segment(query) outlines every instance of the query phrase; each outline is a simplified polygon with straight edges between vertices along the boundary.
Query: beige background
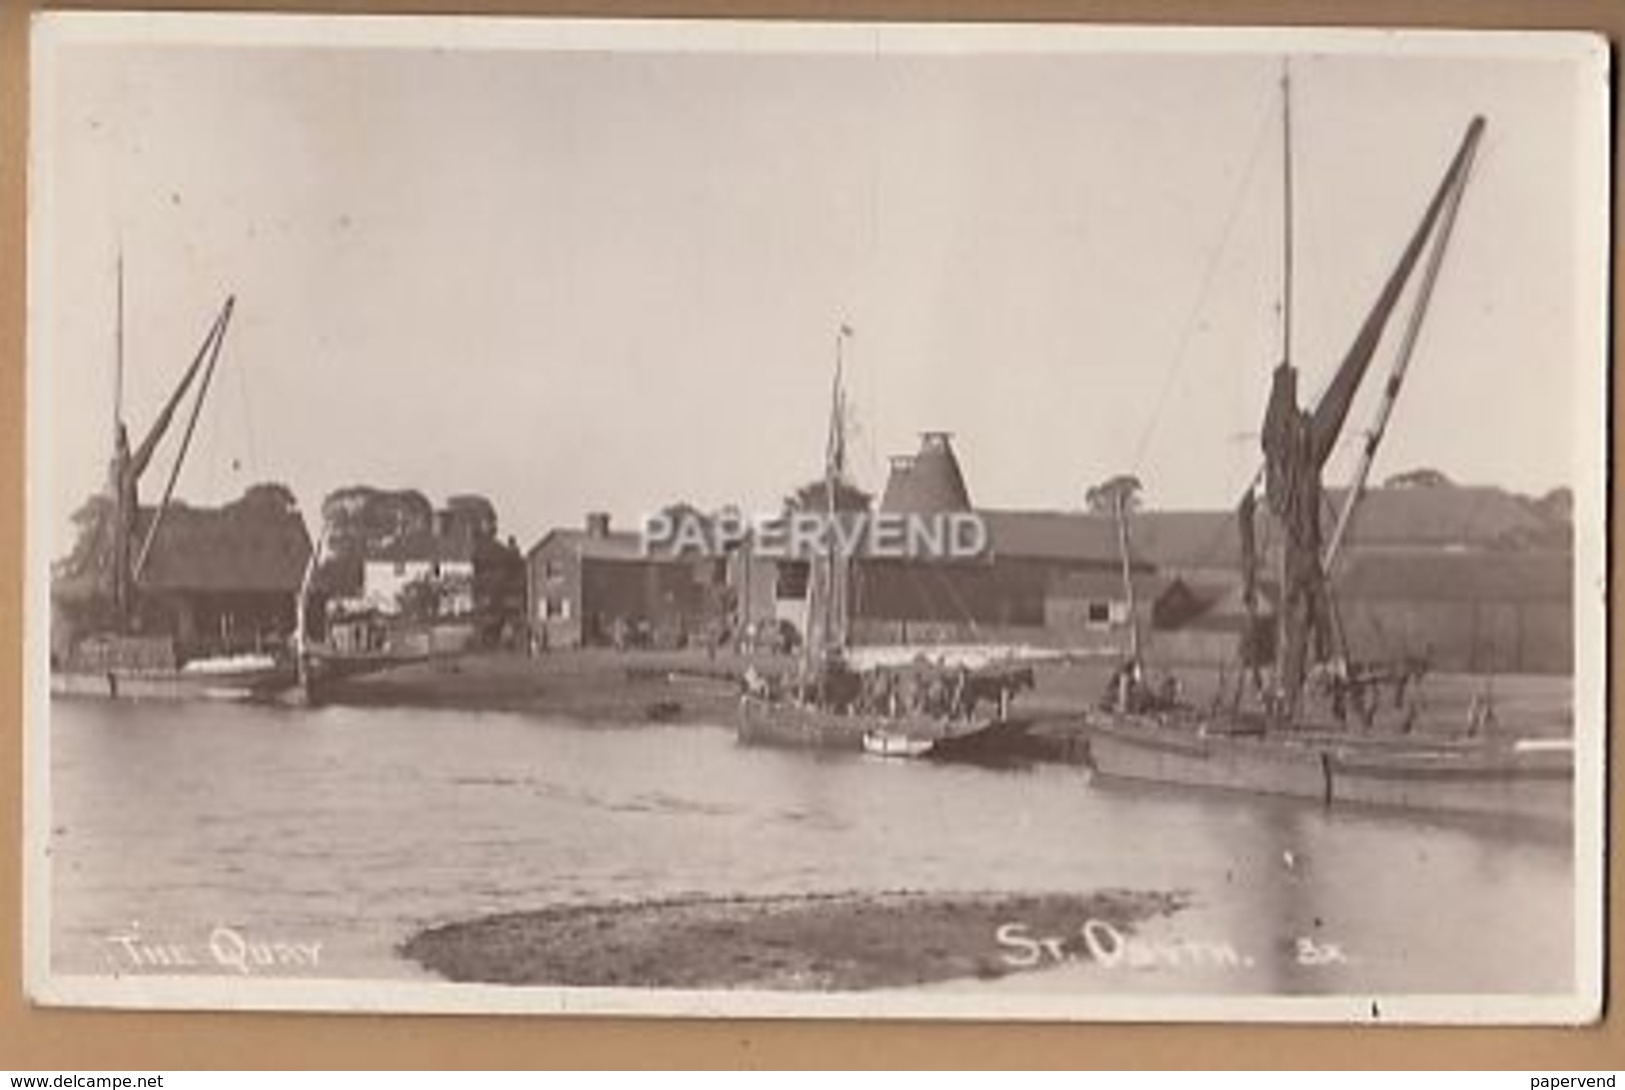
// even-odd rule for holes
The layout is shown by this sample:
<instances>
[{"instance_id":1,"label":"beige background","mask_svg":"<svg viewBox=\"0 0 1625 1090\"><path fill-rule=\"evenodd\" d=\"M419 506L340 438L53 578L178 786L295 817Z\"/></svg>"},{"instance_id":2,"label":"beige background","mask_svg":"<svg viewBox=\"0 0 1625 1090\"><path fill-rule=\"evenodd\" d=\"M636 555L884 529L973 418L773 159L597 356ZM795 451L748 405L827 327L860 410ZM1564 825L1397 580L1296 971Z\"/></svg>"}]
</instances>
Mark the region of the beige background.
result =
<instances>
[{"instance_id":1,"label":"beige background","mask_svg":"<svg viewBox=\"0 0 1625 1090\"><path fill-rule=\"evenodd\" d=\"M0 1069L282 1067L777 1066L1313 1067L1498 1067L1572 1069L1625 1066L1625 1037L1614 1018L1587 1030L1439 1030L1189 1027L660 1021L594 1018L136 1014L32 1009L24 1003L20 984L21 708L20 646L22 605L27 19L33 4L6 2L0 18L0 254L0 439L0 614L9 620L0 630L0 782L14 785L0 809ZM135 9L535 14L1043 20L1162 23L1595 28L1616 44L1625 28L1625 5L1605 2L1425 2L1421 0L1345 3L1244 0L1206 5L1176 0L1047 0L863 3L852 0L668 0L664 2L509 0L455 5L444 0L338 3L172 3L117 5ZM66 3L58 9L92 9L110 5Z\"/></svg>"}]
</instances>

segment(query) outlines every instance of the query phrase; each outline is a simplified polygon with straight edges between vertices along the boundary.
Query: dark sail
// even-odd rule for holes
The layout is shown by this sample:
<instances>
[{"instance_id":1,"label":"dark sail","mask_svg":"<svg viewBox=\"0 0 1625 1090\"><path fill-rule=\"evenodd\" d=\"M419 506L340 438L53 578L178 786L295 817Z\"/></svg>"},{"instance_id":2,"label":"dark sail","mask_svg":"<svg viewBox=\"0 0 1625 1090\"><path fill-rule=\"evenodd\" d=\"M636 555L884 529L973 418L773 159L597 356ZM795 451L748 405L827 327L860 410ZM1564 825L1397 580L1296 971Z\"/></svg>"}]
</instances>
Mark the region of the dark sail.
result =
<instances>
[{"instance_id":1,"label":"dark sail","mask_svg":"<svg viewBox=\"0 0 1625 1090\"><path fill-rule=\"evenodd\" d=\"M139 484L157 447L170 427L177 409L224 332L234 301L228 298L192 361L138 448L130 450L127 431L122 420L116 423L114 456L109 470L109 487L114 503L112 585L115 614L121 629L128 629L134 610L135 558L134 541L139 505Z\"/></svg>"},{"instance_id":2,"label":"dark sail","mask_svg":"<svg viewBox=\"0 0 1625 1090\"><path fill-rule=\"evenodd\" d=\"M1450 192L1458 185L1486 124L1482 117L1475 117L1469 125L1461 143L1423 218L1357 335L1336 374L1313 411L1314 454L1317 462L1323 464L1336 443L1356 393L1374 356L1388 321L1432 233Z\"/></svg>"},{"instance_id":3,"label":"dark sail","mask_svg":"<svg viewBox=\"0 0 1625 1090\"><path fill-rule=\"evenodd\" d=\"M1240 537L1240 556L1242 568L1242 598L1245 616L1245 627L1242 637L1240 658L1243 667L1258 668L1268 664L1269 651L1262 637L1258 615L1258 558L1256 524L1257 500L1255 487L1249 486L1238 503L1237 514Z\"/></svg>"},{"instance_id":4,"label":"dark sail","mask_svg":"<svg viewBox=\"0 0 1625 1090\"><path fill-rule=\"evenodd\" d=\"M1311 411L1299 408L1296 368L1287 360L1275 368L1261 439L1266 466L1266 502L1283 530L1277 659L1278 681L1286 715L1294 715L1310 661L1323 661L1331 655L1332 615L1322 562L1322 472L1342 430L1354 398L1381 341L1383 333L1452 190L1463 182L1463 173L1484 128L1483 118L1475 118L1417 227L1324 395Z\"/></svg>"}]
</instances>

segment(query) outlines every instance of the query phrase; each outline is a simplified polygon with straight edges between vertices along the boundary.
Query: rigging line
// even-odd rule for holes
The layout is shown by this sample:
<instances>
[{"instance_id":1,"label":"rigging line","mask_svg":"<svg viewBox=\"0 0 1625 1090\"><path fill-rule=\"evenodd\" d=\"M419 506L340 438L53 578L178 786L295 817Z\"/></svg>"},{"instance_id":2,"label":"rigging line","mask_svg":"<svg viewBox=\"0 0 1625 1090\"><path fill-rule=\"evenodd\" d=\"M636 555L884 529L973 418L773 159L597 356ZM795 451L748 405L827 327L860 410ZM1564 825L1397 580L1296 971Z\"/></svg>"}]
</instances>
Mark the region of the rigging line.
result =
<instances>
[{"instance_id":1,"label":"rigging line","mask_svg":"<svg viewBox=\"0 0 1625 1090\"><path fill-rule=\"evenodd\" d=\"M1293 363L1292 336L1294 265L1294 190L1290 61L1283 58L1280 79L1281 96L1283 205L1281 311L1282 363Z\"/></svg>"},{"instance_id":2,"label":"rigging line","mask_svg":"<svg viewBox=\"0 0 1625 1090\"><path fill-rule=\"evenodd\" d=\"M1335 526L1324 559L1328 568L1337 560L1339 547L1355 513L1355 508L1366 486L1379 446L1384 438L1410 365L1449 246L1474 162L1483 120L1475 119L1467 137L1462 168L1446 201L1442 220L1436 226L1421 281L1416 287L1400 344L1365 443L1348 498Z\"/></svg>"},{"instance_id":3,"label":"rigging line","mask_svg":"<svg viewBox=\"0 0 1625 1090\"><path fill-rule=\"evenodd\" d=\"M134 576L138 582L143 573L159 528L167 511L193 438L194 432L216 369L225 335L235 304L235 297L228 297L210 333L211 341L205 344L208 362L199 387L159 504L155 510L135 563Z\"/></svg>"},{"instance_id":4,"label":"rigging line","mask_svg":"<svg viewBox=\"0 0 1625 1090\"><path fill-rule=\"evenodd\" d=\"M1261 119L1243 174L1216 246L1211 252L1196 300L1183 325L1174 352L1166 369L1153 411L1137 443L1132 469L1138 475L1176 378L1186 361L1198 322L1217 278L1218 271L1227 252L1258 165L1273 116L1271 109Z\"/></svg>"},{"instance_id":5,"label":"rigging line","mask_svg":"<svg viewBox=\"0 0 1625 1090\"><path fill-rule=\"evenodd\" d=\"M115 444L123 426L125 354L126 333L125 328L125 264L122 235L118 247L116 270L116 329L113 426Z\"/></svg>"}]
</instances>

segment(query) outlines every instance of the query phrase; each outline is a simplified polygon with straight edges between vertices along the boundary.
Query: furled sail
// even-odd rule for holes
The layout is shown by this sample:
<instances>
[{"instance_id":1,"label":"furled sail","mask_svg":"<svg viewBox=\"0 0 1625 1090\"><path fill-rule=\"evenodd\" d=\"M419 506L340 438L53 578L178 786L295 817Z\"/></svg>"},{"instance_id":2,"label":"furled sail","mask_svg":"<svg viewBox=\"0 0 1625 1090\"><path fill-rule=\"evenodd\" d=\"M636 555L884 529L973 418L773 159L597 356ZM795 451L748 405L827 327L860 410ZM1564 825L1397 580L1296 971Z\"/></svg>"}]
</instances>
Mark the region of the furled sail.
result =
<instances>
[{"instance_id":1,"label":"furled sail","mask_svg":"<svg viewBox=\"0 0 1625 1090\"><path fill-rule=\"evenodd\" d=\"M1283 530L1277 659L1278 683L1284 702L1282 712L1294 714L1310 661L1323 661L1331 655L1332 616L1322 560L1321 540L1322 470L1339 438L1355 396L1377 350L1387 324L1451 194L1464 180L1466 168L1485 125L1482 118L1474 118L1421 220L1323 396L1311 411L1299 408L1297 371L1290 360L1283 361L1274 371L1261 439L1266 469L1265 501Z\"/></svg>"}]
</instances>

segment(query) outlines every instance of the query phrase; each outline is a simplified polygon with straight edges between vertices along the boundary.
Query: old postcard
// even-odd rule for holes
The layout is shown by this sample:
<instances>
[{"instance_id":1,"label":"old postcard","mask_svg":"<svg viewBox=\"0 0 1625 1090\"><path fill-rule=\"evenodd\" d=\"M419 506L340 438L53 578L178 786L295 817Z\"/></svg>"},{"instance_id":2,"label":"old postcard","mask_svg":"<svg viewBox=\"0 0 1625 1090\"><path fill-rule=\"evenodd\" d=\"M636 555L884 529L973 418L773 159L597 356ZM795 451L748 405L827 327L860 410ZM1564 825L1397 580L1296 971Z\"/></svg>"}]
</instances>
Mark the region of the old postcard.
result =
<instances>
[{"instance_id":1,"label":"old postcard","mask_svg":"<svg viewBox=\"0 0 1625 1090\"><path fill-rule=\"evenodd\" d=\"M1605 635L1607 47L1587 35L871 24L60 14L35 19L30 178L27 975L38 1002L135 1007L1064 1019L1577 1022L1596 1017L1601 997Z\"/></svg>"}]
</instances>

